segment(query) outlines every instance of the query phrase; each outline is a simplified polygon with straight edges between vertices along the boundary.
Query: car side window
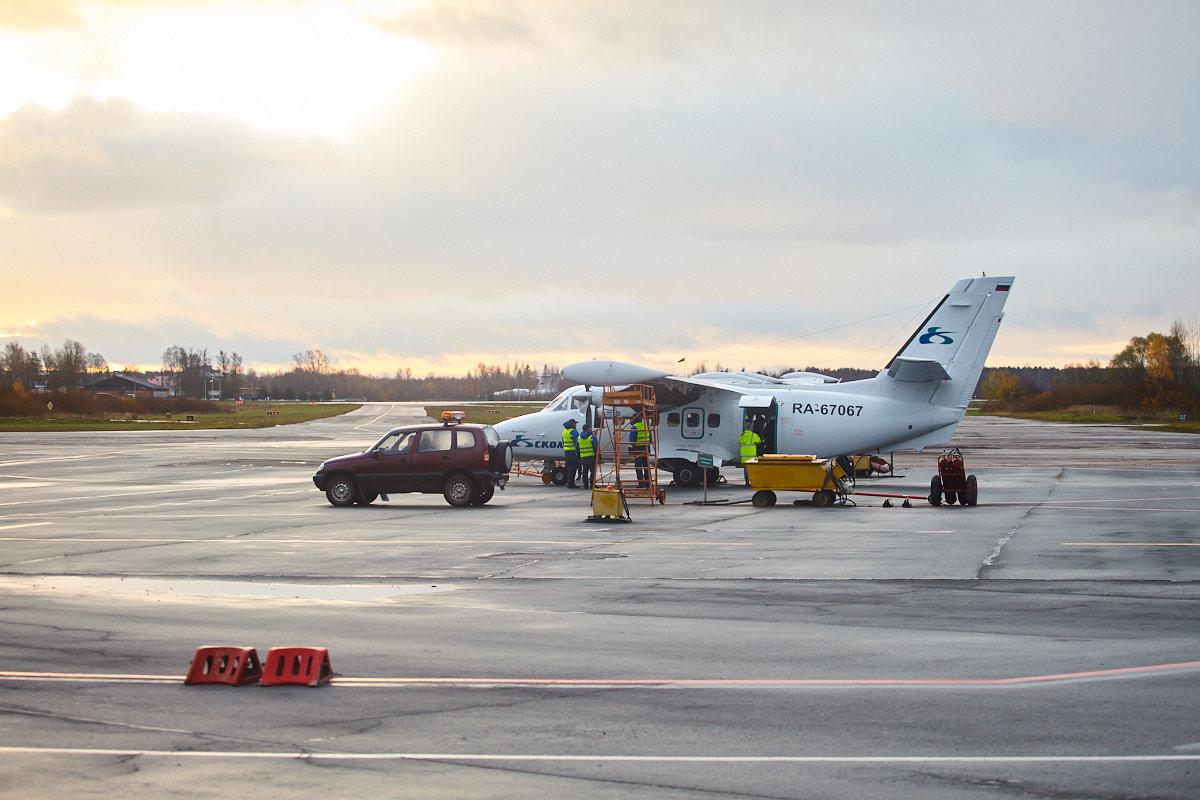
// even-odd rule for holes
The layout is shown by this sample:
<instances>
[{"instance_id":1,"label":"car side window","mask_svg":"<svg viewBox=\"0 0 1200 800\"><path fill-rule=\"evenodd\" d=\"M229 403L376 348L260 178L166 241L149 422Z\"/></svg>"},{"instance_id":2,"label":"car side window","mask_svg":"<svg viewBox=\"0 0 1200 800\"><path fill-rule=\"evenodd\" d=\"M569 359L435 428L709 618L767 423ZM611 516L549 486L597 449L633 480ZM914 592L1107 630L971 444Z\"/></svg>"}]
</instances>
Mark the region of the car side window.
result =
<instances>
[{"instance_id":1,"label":"car side window","mask_svg":"<svg viewBox=\"0 0 1200 800\"><path fill-rule=\"evenodd\" d=\"M390 452L394 454L407 454L412 452L413 444L417 435L413 432L408 432L399 436Z\"/></svg>"},{"instance_id":2,"label":"car side window","mask_svg":"<svg viewBox=\"0 0 1200 800\"><path fill-rule=\"evenodd\" d=\"M460 450L473 449L476 444L476 437L474 432L470 430L455 429L455 447Z\"/></svg>"},{"instance_id":3,"label":"car side window","mask_svg":"<svg viewBox=\"0 0 1200 800\"><path fill-rule=\"evenodd\" d=\"M418 448L418 452L442 452L452 450L452 437L453 431L448 429L439 429L422 431Z\"/></svg>"}]
</instances>

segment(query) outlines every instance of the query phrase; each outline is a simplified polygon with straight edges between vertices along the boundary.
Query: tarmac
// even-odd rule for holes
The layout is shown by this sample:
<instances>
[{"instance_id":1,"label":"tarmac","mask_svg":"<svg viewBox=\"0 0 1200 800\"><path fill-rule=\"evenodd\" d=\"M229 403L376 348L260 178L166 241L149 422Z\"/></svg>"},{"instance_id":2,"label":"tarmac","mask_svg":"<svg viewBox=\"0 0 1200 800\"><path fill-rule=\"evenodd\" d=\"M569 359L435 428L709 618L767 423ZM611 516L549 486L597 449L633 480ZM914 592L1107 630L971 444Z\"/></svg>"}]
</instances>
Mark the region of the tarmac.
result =
<instances>
[{"instance_id":1,"label":"tarmac","mask_svg":"<svg viewBox=\"0 0 1200 800\"><path fill-rule=\"evenodd\" d=\"M320 460L367 447L391 426L422 419L420 404L369 404L346 417L262 430L0 435L0 798L227 797L268 790L278 797L899 798L1196 798L1200 782L1200 438L1152 431L969 417L953 440L979 483L979 506L970 508L856 496L857 506L815 508L782 491L776 507L754 508L739 469L723 470L727 483L707 490L667 487L665 505L632 499L629 524L587 523L589 495L519 475L485 507L453 509L438 495L397 495L369 507L333 508L310 480ZM184 685L194 653L205 646L326 648L333 677L322 685ZM940 450L895 454L896 477L859 480L859 491L926 496Z\"/></svg>"}]
</instances>

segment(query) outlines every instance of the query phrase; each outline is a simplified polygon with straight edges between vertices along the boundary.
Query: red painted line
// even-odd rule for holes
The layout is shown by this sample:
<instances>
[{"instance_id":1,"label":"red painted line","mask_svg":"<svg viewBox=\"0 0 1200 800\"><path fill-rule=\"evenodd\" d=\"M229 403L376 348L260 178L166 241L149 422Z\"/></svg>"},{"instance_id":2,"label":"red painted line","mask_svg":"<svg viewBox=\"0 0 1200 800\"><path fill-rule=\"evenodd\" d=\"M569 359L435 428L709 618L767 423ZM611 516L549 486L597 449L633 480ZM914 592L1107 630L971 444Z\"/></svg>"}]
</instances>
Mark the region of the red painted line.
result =
<instances>
[{"instance_id":1,"label":"red painted line","mask_svg":"<svg viewBox=\"0 0 1200 800\"><path fill-rule=\"evenodd\" d=\"M421 685L589 687L634 688L673 688L845 687L998 686L1061 682L1072 680L1108 678L1200 669L1200 661L1006 678L883 679L620 679L409 677L376 677L334 676L333 683L349 687L415 686ZM0 680L156 683L182 683L184 676L89 673L69 673L0 671Z\"/></svg>"}]
</instances>

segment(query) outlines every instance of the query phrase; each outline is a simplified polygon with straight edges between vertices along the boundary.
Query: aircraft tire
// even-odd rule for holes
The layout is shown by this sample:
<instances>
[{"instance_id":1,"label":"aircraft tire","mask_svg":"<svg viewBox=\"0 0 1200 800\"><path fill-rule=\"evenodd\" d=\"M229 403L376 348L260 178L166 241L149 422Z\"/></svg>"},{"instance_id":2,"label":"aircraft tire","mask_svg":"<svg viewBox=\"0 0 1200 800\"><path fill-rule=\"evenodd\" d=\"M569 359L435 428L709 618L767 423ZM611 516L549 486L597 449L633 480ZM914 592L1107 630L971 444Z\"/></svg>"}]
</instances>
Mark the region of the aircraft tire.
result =
<instances>
[{"instance_id":1,"label":"aircraft tire","mask_svg":"<svg viewBox=\"0 0 1200 800\"><path fill-rule=\"evenodd\" d=\"M676 484L681 487L693 487L699 485L701 478L701 473L699 468L692 462L682 461L673 474L673 479Z\"/></svg>"},{"instance_id":2,"label":"aircraft tire","mask_svg":"<svg viewBox=\"0 0 1200 800\"><path fill-rule=\"evenodd\" d=\"M484 505L491 500L495 493L495 486L492 484L486 484L477 491L471 501L471 506L480 506Z\"/></svg>"},{"instance_id":3,"label":"aircraft tire","mask_svg":"<svg viewBox=\"0 0 1200 800\"><path fill-rule=\"evenodd\" d=\"M565 466L561 465L556 465L551 472L551 482L556 486L565 486L567 482L567 471Z\"/></svg>"}]
</instances>

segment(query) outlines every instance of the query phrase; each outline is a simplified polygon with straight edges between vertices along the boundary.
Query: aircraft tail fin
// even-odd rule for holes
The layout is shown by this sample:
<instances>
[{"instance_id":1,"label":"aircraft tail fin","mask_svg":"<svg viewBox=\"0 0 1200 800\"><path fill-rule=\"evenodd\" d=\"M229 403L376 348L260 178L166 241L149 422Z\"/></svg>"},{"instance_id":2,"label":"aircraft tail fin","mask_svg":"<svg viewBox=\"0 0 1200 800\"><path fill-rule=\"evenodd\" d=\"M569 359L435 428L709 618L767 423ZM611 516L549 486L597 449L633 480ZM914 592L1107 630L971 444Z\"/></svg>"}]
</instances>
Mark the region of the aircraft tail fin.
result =
<instances>
[{"instance_id":1,"label":"aircraft tail fin","mask_svg":"<svg viewBox=\"0 0 1200 800\"><path fill-rule=\"evenodd\" d=\"M987 357L1003 317L1003 311L1014 277L983 277L960 280L942 300L886 367L885 372L893 380L905 383L938 383L931 401L937 405L965 409L978 382Z\"/></svg>"}]
</instances>

